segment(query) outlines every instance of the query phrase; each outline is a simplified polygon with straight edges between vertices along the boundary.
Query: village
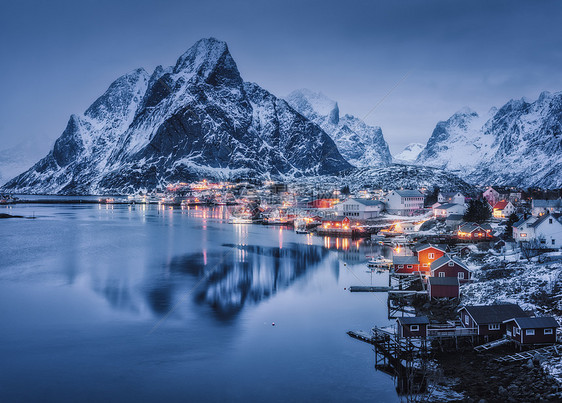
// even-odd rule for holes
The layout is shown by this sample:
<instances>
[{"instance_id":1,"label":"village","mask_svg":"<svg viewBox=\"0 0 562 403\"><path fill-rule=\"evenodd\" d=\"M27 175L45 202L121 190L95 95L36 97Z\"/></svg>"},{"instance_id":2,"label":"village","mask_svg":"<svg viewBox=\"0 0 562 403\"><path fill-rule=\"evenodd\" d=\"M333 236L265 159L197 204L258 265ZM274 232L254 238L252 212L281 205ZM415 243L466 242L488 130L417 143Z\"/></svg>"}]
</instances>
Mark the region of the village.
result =
<instances>
[{"instance_id":1,"label":"village","mask_svg":"<svg viewBox=\"0 0 562 403\"><path fill-rule=\"evenodd\" d=\"M355 256L356 261L365 263L367 272L388 276L388 285L350 284L346 292L387 293L388 319L396 323L391 327L362 330L350 329L349 336L375 346L375 368L396 378L398 394L413 399L428 395L431 361L453 377L463 379L467 374L459 374L455 357L470 356L475 365L487 365L492 372L510 365L514 379L531 368L546 383L541 390L531 390L544 401L562 399L562 378L560 321L562 317L562 199L559 192L489 187L470 192L429 189L352 189L345 185L339 188L270 182L203 182L174 184L155 191L126 196L81 199L79 203L95 203L109 207L116 204L143 205L154 204L161 208L189 210L207 206L224 207L224 219L234 225L274 225L292 229L298 234L323 237L325 247L350 255L357 254L359 244L384 246L390 254ZM482 390L482 397L500 395L508 399L524 389L525 381L519 385L507 377ZM1 195L1 204L65 202L40 197L19 199L11 195ZM478 396L478 384L471 393ZM66 202L77 202L69 195Z\"/></svg>"}]
</instances>

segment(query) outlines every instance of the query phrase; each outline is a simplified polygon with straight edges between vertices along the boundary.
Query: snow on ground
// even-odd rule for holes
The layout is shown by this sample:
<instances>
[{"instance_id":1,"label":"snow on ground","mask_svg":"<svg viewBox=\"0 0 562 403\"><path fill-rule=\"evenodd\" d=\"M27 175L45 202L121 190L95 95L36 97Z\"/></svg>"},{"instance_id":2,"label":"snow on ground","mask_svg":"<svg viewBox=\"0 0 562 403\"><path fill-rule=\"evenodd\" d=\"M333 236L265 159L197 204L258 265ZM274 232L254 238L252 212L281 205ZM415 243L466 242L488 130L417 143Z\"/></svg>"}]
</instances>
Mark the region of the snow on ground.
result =
<instances>
[{"instance_id":1,"label":"snow on ground","mask_svg":"<svg viewBox=\"0 0 562 403\"><path fill-rule=\"evenodd\" d=\"M463 286L462 293L462 303L483 305L499 302L510 302L519 304L524 310L533 310L537 316L553 316L562 324L562 262L539 263L538 261L516 260L517 255L511 255L504 262L504 257L487 254L481 263L471 260L469 264L473 270L476 282ZM562 384L562 357L555 357L545 360L542 364L543 368L555 378L558 382ZM550 258L559 257L559 252L548 254Z\"/></svg>"}]
</instances>

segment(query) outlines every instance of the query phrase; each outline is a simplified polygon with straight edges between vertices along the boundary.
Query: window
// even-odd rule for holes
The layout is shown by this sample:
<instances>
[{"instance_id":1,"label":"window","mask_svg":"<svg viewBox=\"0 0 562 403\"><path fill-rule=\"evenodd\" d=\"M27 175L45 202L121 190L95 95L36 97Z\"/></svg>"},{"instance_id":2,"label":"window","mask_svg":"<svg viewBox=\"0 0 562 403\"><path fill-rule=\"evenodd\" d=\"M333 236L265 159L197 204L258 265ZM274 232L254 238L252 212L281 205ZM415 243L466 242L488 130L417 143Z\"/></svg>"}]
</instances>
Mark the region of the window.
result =
<instances>
[{"instance_id":1,"label":"window","mask_svg":"<svg viewBox=\"0 0 562 403\"><path fill-rule=\"evenodd\" d=\"M528 235L526 233L522 233L521 232L520 237L525 237Z\"/></svg>"},{"instance_id":2,"label":"window","mask_svg":"<svg viewBox=\"0 0 562 403\"><path fill-rule=\"evenodd\" d=\"M411 331L414 332L419 331L419 325L411 325L410 328Z\"/></svg>"},{"instance_id":3,"label":"window","mask_svg":"<svg viewBox=\"0 0 562 403\"><path fill-rule=\"evenodd\" d=\"M553 329L544 329L544 335L549 335L553 334Z\"/></svg>"},{"instance_id":4,"label":"window","mask_svg":"<svg viewBox=\"0 0 562 403\"><path fill-rule=\"evenodd\" d=\"M489 324L488 326L488 330L500 330L500 324Z\"/></svg>"},{"instance_id":5,"label":"window","mask_svg":"<svg viewBox=\"0 0 562 403\"><path fill-rule=\"evenodd\" d=\"M445 277L445 273L443 272L439 272L439 277Z\"/></svg>"},{"instance_id":6,"label":"window","mask_svg":"<svg viewBox=\"0 0 562 403\"><path fill-rule=\"evenodd\" d=\"M536 335L535 334L535 330L533 329L526 329L525 331L525 335L530 336Z\"/></svg>"},{"instance_id":7,"label":"window","mask_svg":"<svg viewBox=\"0 0 562 403\"><path fill-rule=\"evenodd\" d=\"M549 219L549 224L552 224L553 222L552 218Z\"/></svg>"},{"instance_id":8,"label":"window","mask_svg":"<svg viewBox=\"0 0 562 403\"><path fill-rule=\"evenodd\" d=\"M468 315L465 315L464 317L464 321L466 325L469 325L469 319Z\"/></svg>"},{"instance_id":9,"label":"window","mask_svg":"<svg viewBox=\"0 0 562 403\"><path fill-rule=\"evenodd\" d=\"M458 272L458 277L459 279L463 279L465 278L464 274L466 273L462 272Z\"/></svg>"},{"instance_id":10,"label":"window","mask_svg":"<svg viewBox=\"0 0 562 403\"><path fill-rule=\"evenodd\" d=\"M434 253L428 253L428 259L434 259Z\"/></svg>"},{"instance_id":11,"label":"window","mask_svg":"<svg viewBox=\"0 0 562 403\"><path fill-rule=\"evenodd\" d=\"M449 263L448 261L448 266L453 267L454 266L454 262L450 261Z\"/></svg>"},{"instance_id":12,"label":"window","mask_svg":"<svg viewBox=\"0 0 562 403\"><path fill-rule=\"evenodd\" d=\"M427 263L423 263L422 266L424 267L428 267L428 264Z\"/></svg>"},{"instance_id":13,"label":"window","mask_svg":"<svg viewBox=\"0 0 562 403\"><path fill-rule=\"evenodd\" d=\"M555 245L555 239L552 239L551 242L552 245Z\"/></svg>"},{"instance_id":14,"label":"window","mask_svg":"<svg viewBox=\"0 0 562 403\"><path fill-rule=\"evenodd\" d=\"M413 265L407 265L408 270L409 269L413 268Z\"/></svg>"},{"instance_id":15,"label":"window","mask_svg":"<svg viewBox=\"0 0 562 403\"><path fill-rule=\"evenodd\" d=\"M515 328L515 332L516 334L520 334L520 329L519 328Z\"/></svg>"},{"instance_id":16,"label":"window","mask_svg":"<svg viewBox=\"0 0 562 403\"><path fill-rule=\"evenodd\" d=\"M546 240L545 239L541 239L540 242L542 244L546 244Z\"/></svg>"}]
</instances>

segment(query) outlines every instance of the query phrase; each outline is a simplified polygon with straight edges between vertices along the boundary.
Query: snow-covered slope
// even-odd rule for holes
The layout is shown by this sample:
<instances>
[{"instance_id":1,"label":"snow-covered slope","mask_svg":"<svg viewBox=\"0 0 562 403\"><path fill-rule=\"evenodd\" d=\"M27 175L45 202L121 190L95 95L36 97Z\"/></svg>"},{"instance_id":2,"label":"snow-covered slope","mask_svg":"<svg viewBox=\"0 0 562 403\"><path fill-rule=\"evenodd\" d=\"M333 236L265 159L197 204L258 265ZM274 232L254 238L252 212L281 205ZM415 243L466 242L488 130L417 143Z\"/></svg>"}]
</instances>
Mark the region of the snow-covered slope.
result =
<instances>
[{"instance_id":1,"label":"snow-covered slope","mask_svg":"<svg viewBox=\"0 0 562 403\"><path fill-rule=\"evenodd\" d=\"M411 143L404 148L401 152L393 156L394 162L399 163L413 163L417 158L420 153L425 147L425 145L418 143Z\"/></svg>"},{"instance_id":2,"label":"snow-covered slope","mask_svg":"<svg viewBox=\"0 0 562 403\"><path fill-rule=\"evenodd\" d=\"M487 116L480 118L476 113L466 109L458 112L445 122L439 122L424 149L417 158L416 163L456 171L463 177L474 183L497 185L512 185L525 187L536 186L556 188L562 187L562 92L554 93L543 92L536 101L512 100L498 110L492 109Z\"/></svg>"},{"instance_id":3,"label":"snow-covered slope","mask_svg":"<svg viewBox=\"0 0 562 403\"><path fill-rule=\"evenodd\" d=\"M383 136L381 128L367 125L362 120L351 115L340 116L338 104L324 95L307 89L300 89L292 92L286 99L289 104L304 116L316 123L331 136L343 157L356 167L385 166L393 161L387 144Z\"/></svg>"},{"instance_id":4,"label":"snow-covered slope","mask_svg":"<svg viewBox=\"0 0 562 403\"><path fill-rule=\"evenodd\" d=\"M7 183L3 189L14 192L95 194L128 192L161 186L171 181L183 181L204 177L232 178L243 176L280 177L296 177L304 175L333 174L351 167L340 154L331 138L315 124L298 113L285 102L254 84L243 81L225 43L212 38L200 40L177 60L176 66L165 68L158 66L150 76L144 69L138 69L116 80L103 95L90 106L83 115L72 115L65 130L50 153L29 170Z\"/></svg>"}]
</instances>

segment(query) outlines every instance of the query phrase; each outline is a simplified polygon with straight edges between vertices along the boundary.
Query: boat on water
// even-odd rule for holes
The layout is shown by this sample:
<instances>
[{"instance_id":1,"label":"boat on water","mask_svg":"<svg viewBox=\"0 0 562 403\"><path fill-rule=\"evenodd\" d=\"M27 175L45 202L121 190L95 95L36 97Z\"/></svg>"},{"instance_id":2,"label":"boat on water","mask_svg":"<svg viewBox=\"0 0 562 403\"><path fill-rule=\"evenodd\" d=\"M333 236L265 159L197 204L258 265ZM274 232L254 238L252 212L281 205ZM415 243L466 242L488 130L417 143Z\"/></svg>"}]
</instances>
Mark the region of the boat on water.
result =
<instances>
[{"instance_id":1,"label":"boat on water","mask_svg":"<svg viewBox=\"0 0 562 403\"><path fill-rule=\"evenodd\" d=\"M295 231L297 234L307 234L309 233L307 229L305 228L296 228Z\"/></svg>"},{"instance_id":2,"label":"boat on water","mask_svg":"<svg viewBox=\"0 0 562 403\"><path fill-rule=\"evenodd\" d=\"M235 217L230 217L227 222L231 224L249 224L253 223L252 219L251 218Z\"/></svg>"},{"instance_id":3,"label":"boat on water","mask_svg":"<svg viewBox=\"0 0 562 403\"><path fill-rule=\"evenodd\" d=\"M380 256L374 256L367 262L367 266L373 268L385 268L392 264L392 260L385 258L384 257L379 255Z\"/></svg>"}]
</instances>

